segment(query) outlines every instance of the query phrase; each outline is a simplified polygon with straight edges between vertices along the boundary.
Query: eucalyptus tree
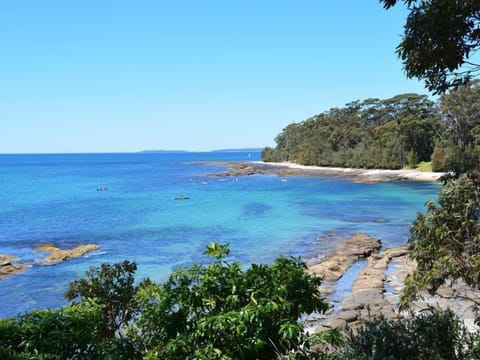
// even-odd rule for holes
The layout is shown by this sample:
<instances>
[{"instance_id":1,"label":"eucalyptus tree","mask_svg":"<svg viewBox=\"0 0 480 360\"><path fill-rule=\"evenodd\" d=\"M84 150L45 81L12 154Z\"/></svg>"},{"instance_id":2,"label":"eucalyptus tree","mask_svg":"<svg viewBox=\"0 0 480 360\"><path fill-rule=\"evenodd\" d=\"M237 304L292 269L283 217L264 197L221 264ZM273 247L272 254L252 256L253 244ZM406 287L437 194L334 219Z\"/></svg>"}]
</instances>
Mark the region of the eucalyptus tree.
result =
<instances>
[{"instance_id":1,"label":"eucalyptus tree","mask_svg":"<svg viewBox=\"0 0 480 360\"><path fill-rule=\"evenodd\" d=\"M387 99L372 99L351 102L340 108L333 108L299 123L288 125L276 139L277 145L275 149L265 149L262 158L266 161L277 161L288 160L308 165L379 168L401 168L407 165L412 166L421 161L429 161L433 150L436 124L438 118L434 103L425 96L416 94L403 94Z\"/></svg>"},{"instance_id":2,"label":"eucalyptus tree","mask_svg":"<svg viewBox=\"0 0 480 360\"><path fill-rule=\"evenodd\" d=\"M409 241L410 256L416 261L418 265L412 276L407 279L405 288L402 293L402 307L406 307L425 290L432 294L436 293L439 287L448 282L462 280L476 289L480 289L480 174L476 171L472 171L445 183L439 196L438 203L431 201L427 202L427 213L418 215L412 226ZM471 299L479 308L480 303L479 299Z\"/></svg>"},{"instance_id":3,"label":"eucalyptus tree","mask_svg":"<svg viewBox=\"0 0 480 360\"><path fill-rule=\"evenodd\" d=\"M445 128L443 140L447 149L445 170L450 171L455 177L470 170L478 165L479 158L480 132L480 82L474 81L470 84L461 86L457 89L442 96L440 100L440 107L442 114L442 124Z\"/></svg>"},{"instance_id":4,"label":"eucalyptus tree","mask_svg":"<svg viewBox=\"0 0 480 360\"><path fill-rule=\"evenodd\" d=\"M480 65L474 53L480 46L480 4L478 0L379 0L387 10L399 2L403 2L408 7L409 13L404 29L403 37L397 48L397 53L403 62L404 68L408 77L415 77L424 80L427 88L437 94L443 93L450 88L455 88L477 76L480 70Z\"/></svg>"}]
</instances>

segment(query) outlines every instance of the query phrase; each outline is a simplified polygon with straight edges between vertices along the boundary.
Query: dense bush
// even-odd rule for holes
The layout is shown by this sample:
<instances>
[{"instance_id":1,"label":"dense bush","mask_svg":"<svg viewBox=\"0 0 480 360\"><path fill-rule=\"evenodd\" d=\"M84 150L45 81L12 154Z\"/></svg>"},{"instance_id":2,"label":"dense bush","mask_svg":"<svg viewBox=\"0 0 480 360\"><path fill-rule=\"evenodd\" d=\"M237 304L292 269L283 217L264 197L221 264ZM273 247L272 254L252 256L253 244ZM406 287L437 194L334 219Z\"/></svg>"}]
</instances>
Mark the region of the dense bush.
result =
<instances>
[{"instance_id":1,"label":"dense bush","mask_svg":"<svg viewBox=\"0 0 480 360\"><path fill-rule=\"evenodd\" d=\"M382 316L367 321L348 337L341 352L344 359L399 360L409 360L414 359L419 360L446 359L444 360L480 359L480 339L478 334L469 333L461 321L450 310L444 311L432 308L410 319L388 320Z\"/></svg>"},{"instance_id":2,"label":"dense bush","mask_svg":"<svg viewBox=\"0 0 480 360\"><path fill-rule=\"evenodd\" d=\"M156 284L146 280L134 285L135 264L127 261L112 265L103 264L100 268L90 270L85 278L72 283L66 296L79 302L56 310L35 311L15 318L0 320L0 358L35 359L65 359L69 358L110 359L274 359L284 353L294 358L311 358L309 339L298 320L302 313L324 312L328 306L319 293L320 278L307 274L305 264L298 259L281 257L270 265L252 265L244 271L239 263L228 262L223 259L229 252L228 246L211 243L205 254L215 258L212 262L202 265L198 264L175 270L165 284Z\"/></svg>"},{"instance_id":3,"label":"dense bush","mask_svg":"<svg viewBox=\"0 0 480 360\"><path fill-rule=\"evenodd\" d=\"M20 316L16 319L0 319L0 358L5 359L13 358L22 359L60 359L75 358L94 357L98 354L99 349L94 346L98 343L96 337L97 327L100 322L98 309L94 306L84 306L73 305L54 310L34 311Z\"/></svg>"},{"instance_id":4,"label":"dense bush","mask_svg":"<svg viewBox=\"0 0 480 360\"><path fill-rule=\"evenodd\" d=\"M284 128L275 140L277 144L275 148L265 148L262 154L262 160L271 162L290 161L306 165L332 166L366 168L383 168L396 169L406 167L413 167L420 162L432 160L434 171L448 171L458 176L475 166L479 162L480 142L480 82L474 80L468 86L464 86L441 96L435 104L424 95L412 94L401 94L385 100L370 99L348 103L342 108L334 108L298 123L293 123Z\"/></svg>"},{"instance_id":5,"label":"dense bush","mask_svg":"<svg viewBox=\"0 0 480 360\"><path fill-rule=\"evenodd\" d=\"M309 275L305 270L305 264L297 259L281 257L270 265L253 265L243 271L239 264L226 261L229 250L227 246L214 243L208 246L206 254L216 259L208 263L175 270L166 283L159 285L146 280L137 285L133 282L136 265L130 262L102 266L88 272L86 278L72 282L68 295L79 301L57 310L34 311L11 319L0 319L0 359L219 359L414 359L480 359L479 335L469 333L458 318L449 311L432 310L408 320L391 321L381 317L367 321L341 341L336 333L323 333L313 337L305 333L302 324L298 322L300 314L327 310L327 304L321 297L319 291L320 279ZM321 343L312 347L315 338L321 338Z\"/></svg>"},{"instance_id":6,"label":"dense bush","mask_svg":"<svg viewBox=\"0 0 480 360\"><path fill-rule=\"evenodd\" d=\"M304 264L297 259L280 257L271 265L253 265L243 272L239 264L224 261L222 257L228 253L228 249L219 244L211 244L206 252L217 259L206 265L197 265L175 271L166 283L161 285L149 284L139 290L140 314L136 323L141 332L142 342L148 358L189 359L209 358L234 359L273 359L280 355L294 352L298 358L309 357L309 343L302 326L298 321L301 314L315 311L324 312L327 308L327 304L320 296L319 290L320 280L307 274Z\"/></svg>"},{"instance_id":7,"label":"dense bush","mask_svg":"<svg viewBox=\"0 0 480 360\"><path fill-rule=\"evenodd\" d=\"M307 165L333 166L367 168L401 168L405 166L412 166L421 161L430 161L436 137L435 132L439 120L434 103L425 96L416 94L402 94L386 100L370 99L349 103L343 108L335 108L298 123L288 125L276 138L277 148L265 148L262 154L263 161L291 161Z\"/></svg>"}]
</instances>

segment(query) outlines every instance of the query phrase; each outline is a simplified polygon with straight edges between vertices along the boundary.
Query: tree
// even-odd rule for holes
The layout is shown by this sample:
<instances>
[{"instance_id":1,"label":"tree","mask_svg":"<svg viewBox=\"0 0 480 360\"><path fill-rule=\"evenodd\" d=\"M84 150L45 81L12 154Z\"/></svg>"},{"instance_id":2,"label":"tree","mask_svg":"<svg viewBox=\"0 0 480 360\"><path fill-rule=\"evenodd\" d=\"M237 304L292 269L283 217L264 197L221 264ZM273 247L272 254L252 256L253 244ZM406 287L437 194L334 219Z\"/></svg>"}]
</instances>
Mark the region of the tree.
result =
<instances>
[{"instance_id":1,"label":"tree","mask_svg":"<svg viewBox=\"0 0 480 360\"><path fill-rule=\"evenodd\" d=\"M438 199L438 206L432 201L427 202L427 213L418 215L412 226L409 241L410 255L418 264L412 276L407 279L402 295L402 307L407 307L410 302L417 297L421 290L426 290L433 294L440 286L448 281L463 280L467 284L480 290L480 173L472 172L449 181L444 185ZM480 305L477 299L477 305Z\"/></svg>"},{"instance_id":2,"label":"tree","mask_svg":"<svg viewBox=\"0 0 480 360\"><path fill-rule=\"evenodd\" d=\"M287 353L289 358L310 359L316 356L310 349L309 337L304 330L299 316L313 312L325 312L329 306L319 293L320 278L306 273L306 264L295 258L280 257L271 265L252 265L243 271L241 264L225 261L230 249L225 245L211 242L204 254L213 258L211 262L178 269L173 272L166 283L158 285L146 279L136 286L134 279L136 264L128 261L112 265L104 264L99 268L93 268L87 272L86 278L74 281L67 295L71 300L80 297L81 301L53 311L49 310L29 313L13 319L0 319L0 358L17 359L244 359L275 359Z\"/></svg>"},{"instance_id":3,"label":"tree","mask_svg":"<svg viewBox=\"0 0 480 360\"><path fill-rule=\"evenodd\" d=\"M134 262L124 261L124 262L111 265L109 264L102 264L100 268L91 268L86 274L86 278L76 280L70 283L69 288L65 295L67 299L72 300L79 298L84 302L88 304L93 304L99 307L102 318L100 330L97 335L106 339L110 338L116 334L121 336L121 331L133 317L136 311L136 305L134 297L137 291L137 285L134 284L134 276L137 266Z\"/></svg>"},{"instance_id":4,"label":"tree","mask_svg":"<svg viewBox=\"0 0 480 360\"><path fill-rule=\"evenodd\" d=\"M442 96L440 100L440 106L447 129L446 133L462 154L468 146L477 145L480 141L478 135L480 128L480 84L477 80L470 84L463 86Z\"/></svg>"},{"instance_id":5,"label":"tree","mask_svg":"<svg viewBox=\"0 0 480 360\"><path fill-rule=\"evenodd\" d=\"M467 85L462 85L457 89L442 96L440 100L440 105L442 116L442 124L445 128L443 140L444 145L447 149L447 155L445 161L445 170L450 172L456 177L478 166L479 156L478 148L480 144L480 89L478 81L474 81Z\"/></svg>"},{"instance_id":6,"label":"tree","mask_svg":"<svg viewBox=\"0 0 480 360\"><path fill-rule=\"evenodd\" d=\"M433 102L424 95L412 94L401 94L385 100L372 99L350 102L342 108L334 108L299 123L288 125L276 139L277 145L275 149L265 148L261 157L265 161L292 161L306 165L379 168L401 168L408 164L412 166L421 161L429 161L434 145L434 130L438 121L438 115Z\"/></svg>"},{"instance_id":7,"label":"tree","mask_svg":"<svg viewBox=\"0 0 480 360\"><path fill-rule=\"evenodd\" d=\"M394 359L401 360L408 360L412 359L419 360L444 359L467 360L479 358L480 352L480 342L479 334L473 334L469 332L462 321L452 311L429 308L427 312L423 312L411 318L402 318L390 320L382 316L366 320L356 329L350 330L343 346L338 352L342 353L341 359L363 360L367 359L374 360Z\"/></svg>"},{"instance_id":8,"label":"tree","mask_svg":"<svg viewBox=\"0 0 480 360\"><path fill-rule=\"evenodd\" d=\"M406 22L403 38L397 48L397 53L403 62L404 68L408 77L416 77L425 81L426 87L435 94L443 93L450 88L455 88L471 80L480 70L480 64L473 62L474 52L480 47L480 3L476 0L403 0L404 5L408 6L410 12ZM397 4L398 0L379 0L387 10Z\"/></svg>"},{"instance_id":9,"label":"tree","mask_svg":"<svg viewBox=\"0 0 480 360\"><path fill-rule=\"evenodd\" d=\"M70 305L56 310L35 311L21 315L15 319L0 319L0 358L5 359L71 359L102 358L99 346L99 340L96 335L101 318L97 307L93 306Z\"/></svg>"},{"instance_id":10,"label":"tree","mask_svg":"<svg viewBox=\"0 0 480 360\"><path fill-rule=\"evenodd\" d=\"M298 320L301 314L326 311L329 305L321 297L319 291L320 279L307 274L305 264L298 259L281 257L269 266L252 264L247 270L243 271L239 263L229 263L223 259L230 252L226 245L211 243L204 254L216 259L205 265L196 265L174 271L167 282L161 285L151 284L141 287L137 295L141 310L136 321L147 357L175 359L201 359L205 358L232 359L274 359L281 354L297 352L300 357L308 358L308 341Z\"/></svg>"}]
</instances>

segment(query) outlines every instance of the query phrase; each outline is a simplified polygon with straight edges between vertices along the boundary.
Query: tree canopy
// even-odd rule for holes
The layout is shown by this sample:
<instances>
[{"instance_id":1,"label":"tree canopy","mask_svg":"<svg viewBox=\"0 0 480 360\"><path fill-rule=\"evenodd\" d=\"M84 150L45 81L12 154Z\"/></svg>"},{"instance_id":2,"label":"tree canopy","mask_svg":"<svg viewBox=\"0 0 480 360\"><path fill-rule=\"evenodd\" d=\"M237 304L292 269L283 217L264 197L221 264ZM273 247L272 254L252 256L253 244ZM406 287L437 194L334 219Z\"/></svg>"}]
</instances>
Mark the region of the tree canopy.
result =
<instances>
[{"instance_id":1,"label":"tree canopy","mask_svg":"<svg viewBox=\"0 0 480 360\"><path fill-rule=\"evenodd\" d=\"M408 307L412 299L416 298L421 290L426 290L434 294L439 287L448 281L464 280L466 284L480 290L480 173L473 171L462 175L457 179L450 180L443 187L439 197L438 204L432 201L427 202L427 214L419 214L412 225L409 246L412 258L417 261L418 266L412 276L408 278L402 296L403 307ZM480 306L480 301L472 299Z\"/></svg>"},{"instance_id":2,"label":"tree canopy","mask_svg":"<svg viewBox=\"0 0 480 360\"><path fill-rule=\"evenodd\" d=\"M425 96L416 94L401 94L385 100L375 99L351 102L343 108L334 108L301 122L288 125L276 139L277 145L275 149L265 148L261 158L266 161L291 161L308 165L375 168L401 168L405 166L413 166L421 161L430 161L436 138L435 132L439 119L434 103Z\"/></svg>"},{"instance_id":3,"label":"tree canopy","mask_svg":"<svg viewBox=\"0 0 480 360\"><path fill-rule=\"evenodd\" d=\"M310 351L309 337L299 319L301 315L313 312L326 312L329 304L320 296L320 278L307 273L305 264L297 258L280 257L270 265L254 264L244 270L240 264L226 261L229 250L228 246L212 242L204 253L214 260L203 264L198 264L174 270L165 284L158 284L146 279L135 285L134 277L136 264L128 261L112 265L106 264L88 271L85 278L72 282L66 296L77 301L57 310L34 311L12 319L0 319L0 358L11 359L220 359L275 359L286 353L290 358L309 359L316 355Z\"/></svg>"},{"instance_id":4,"label":"tree canopy","mask_svg":"<svg viewBox=\"0 0 480 360\"><path fill-rule=\"evenodd\" d=\"M480 3L476 0L403 0L404 5L408 6L409 12L404 29L403 37L397 48L397 53L403 62L404 68L408 77L416 77L425 81L427 88L436 94L443 93L450 88L455 88L471 80L480 70L480 64L475 62L474 57L475 51L480 47ZM387 10L397 4L399 0L379 0Z\"/></svg>"}]
</instances>

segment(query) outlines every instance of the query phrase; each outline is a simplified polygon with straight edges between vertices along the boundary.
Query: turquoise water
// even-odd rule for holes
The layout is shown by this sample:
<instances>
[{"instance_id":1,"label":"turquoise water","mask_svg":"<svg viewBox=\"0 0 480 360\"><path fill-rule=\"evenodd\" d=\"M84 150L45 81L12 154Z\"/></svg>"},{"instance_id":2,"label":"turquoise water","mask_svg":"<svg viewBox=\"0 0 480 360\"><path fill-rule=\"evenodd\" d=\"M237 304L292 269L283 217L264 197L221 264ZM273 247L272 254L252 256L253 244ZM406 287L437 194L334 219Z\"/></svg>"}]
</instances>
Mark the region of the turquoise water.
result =
<instances>
[{"instance_id":1,"label":"turquoise water","mask_svg":"<svg viewBox=\"0 0 480 360\"><path fill-rule=\"evenodd\" d=\"M163 281L173 268L204 260L201 253L210 241L229 242L232 252L231 259L247 264L251 262L268 263L281 253L310 258L326 247L334 245L338 238L354 232L362 232L381 238L385 246L402 245L407 239L409 225L426 200L437 196L439 189L437 184L406 182L396 183L358 184L346 179L331 178L289 177L287 182L276 176L255 175L246 177L221 179L198 177L203 174L224 169L216 166L186 164L192 161L223 160L258 160L260 153L211 153L58 154L54 155L0 155L0 253L16 255L33 266L19 275L7 277L0 281L0 317L11 316L28 310L57 307L66 303L62 296L70 281L80 277L91 266L128 259L139 263L138 277L149 277L157 281ZM100 249L83 257L52 266L38 266L35 262L43 255L32 250L42 243L52 243L58 247L67 248L92 242L101 245ZM178 202L173 199L181 194L190 199ZM109 191L95 191L98 185L105 185ZM322 237L332 232L338 236Z\"/></svg>"}]
</instances>

